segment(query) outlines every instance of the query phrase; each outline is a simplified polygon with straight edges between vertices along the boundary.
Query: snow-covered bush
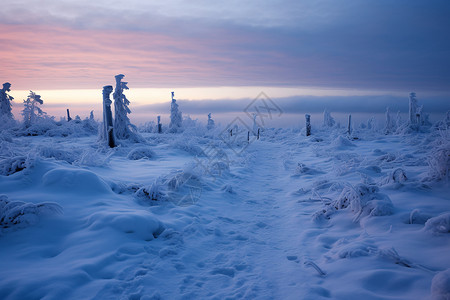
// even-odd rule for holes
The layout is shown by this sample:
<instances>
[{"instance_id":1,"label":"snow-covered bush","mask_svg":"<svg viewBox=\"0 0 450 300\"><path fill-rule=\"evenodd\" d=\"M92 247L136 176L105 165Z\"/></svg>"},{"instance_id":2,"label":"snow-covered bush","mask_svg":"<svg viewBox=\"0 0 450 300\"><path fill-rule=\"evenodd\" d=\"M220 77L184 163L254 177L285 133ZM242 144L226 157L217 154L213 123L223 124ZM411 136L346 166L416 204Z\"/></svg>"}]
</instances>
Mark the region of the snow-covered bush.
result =
<instances>
[{"instance_id":1,"label":"snow-covered bush","mask_svg":"<svg viewBox=\"0 0 450 300\"><path fill-rule=\"evenodd\" d=\"M335 125L335 121L334 119L328 111L328 110L325 109L323 113L323 126L326 127L333 127Z\"/></svg>"},{"instance_id":2,"label":"snow-covered bush","mask_svg":"<svg viewBox=\"0 0 450 300\"><path fill-rule=\"evenodd\" d=\"M158 179L153 182L150 186L140 188L135 192L135 196L139 199L147 203L148 204L154 204L151 202L158 201L166 201L167 199L167 193L166 188L161 180L162 179Z\"/></svg>"},{"instance_id":3,"label":"snow-covered bush","mask_svg":"<svg viewBox=\"0 0 450 300\"><path fill-rule=\"evenodd\" d=\"M381 183L383 185L391 184L392 185L401 185L408 180L408 179L405 172L402 168L397 168L388 175Z\"/></svg>"},{"instance_id":4,"label":"snow-covered bush","mask_svg":"<svg viewBox=\"0 0 450 300\"><path fill-rule=\"evenodd\" d=\"M450 212L446 212L438 216L431 218L426 221L424 229L434 234L441 234L450 233Z\"/></svg>"},{"instance_id":5,"label":"snow-covered bush","mask_svg":"<svg viewBox=\"0 0 450 300\"><path fill-rule=\"evenodd\" d=\"M169 128L170 132L174 133L179 132L182 130L182 113L178 108L178 104L176 103L176 99L174 99L174 92L172 92L171 112L170 119L170 123Z\"/></svg>"},{"instance_id":6,"label":"snow-covered bush","mask_svg":"<svg viewBox=\"0 0 450 300\"><path fill-rule=\"evenodd\" d=\"M393 213L393 205L390 199L387 195L380 193L378 187L374 185L359 184L354 187L349 185L344 188L338 198L328 204L321 210L314 214L313 219L318 220L323 219L321 218L329 219L335 211L349 208L355 216L353 221L358 221L365 216L378 216L389 215Z\"/></svg>"},{"instance_id":7,"label":"snow-covered bush","mask_svg":"<svg viewBox=\"0 0 450 300\"><path fill-rule=\"evenodd\" d=\"M65 150L64 149L47 146L42 146L37 149L40 156L42 157L49 158L53 158L57 160L65 161L69 163L73 163L77 158L78 156L79 155L74 152Z\"/></svg>"},{"instance_id":8,"label":"snow-covered bush","mask_svg":"<svg viewBox=\"0 0 450 300\"><path fill-rule=\"evenodd\" d=\"M114 153L115 152L111 151L105 154L101 150L97 150L92 148L93 149L88 149L84 151L83 152L74 162L74 164L81 166L85 166L100 167L104 166L108 164L111 158Z\"/></svg>"},{"instance_id":9,"label":"snow-covered bush","mask_svg":"<svg viewBox=\"0 0 450 300\"><path fill-rule=\"evenodd\" d=\"M450 176L450 136L447 129L438 140L434 144L435 148L431 152L428 157L427 161L429 168L429 179L435 181L448 180Z\"/></svg>"},{"instance_id":10,"label":"snow-covered bush","mask_svg":"<svg viewBox=\"0 0 450 300\"><path fill-rule=\"evenodd\" d=\"M26 156L16 156L8 158L0 159L0 175L8 176L23 170L31 165L31 159Z\"/></svg>"},{"instance_id":11,"label":"snow-covered bush","mask_svg":"<svg viewBox=\"0 0 450 300\"><path fill-rule=\"evenodd\" d=\"M450 269L446 269L446 270L440 272L435 275L432 280L431 288L431 292L432 300L449 300L450 298Z\"/></svg>"},{"instance_id":12,"label":"snow-covered bush","mask_svg":"<svg viewBox=\"0 0 450 300\"><path fill-rule=\"evenodd\" d=\"M213 119L211 117L211 113L208 114L207 129L209 130L213 129L215 127L215 123Z\"/></svg>"},{"instance_id":13,"label":"snow-covered bush","mask_svg":"<svg viewBox=\"0 0 450 300\"><path fill-rule=\"evenodd\" d=\"M127 156L128 159L132 160L147 159L151 159L155 157L156 155L154 151L147 147L139 147L130 151L128 155Z\"/></svg>"},{"instance_id":14,"label":"snow-covered bush","mask_svg":"<svg viewBox=\"0 0 450 300\"><path fill-rule=\"evenodd\" d=\"M23 101L24 103L24 107L22 113L25 128L26 127L27 128L36 123L38 120L43 118L47 114L38 106L43 104L43 99L42 101L41 96L30 90L30 94L28 95L27 99Z\"/></svg>"},{"instance_id":15,"label":"snow-covered bush","mask_svg":"<svg viewBox=\"0 0 450 300\"><path fill-rule=\"evenodd\" d=\"M0 195L0 227L3 233L7 228L22 228L37 224L39 221L41 215L50 214L61 214L63 210L61 206L56 203L45 202L36 204L32 203L28 203L19 201L10 201L6 195Z\"/></svg>"}]
</instances>

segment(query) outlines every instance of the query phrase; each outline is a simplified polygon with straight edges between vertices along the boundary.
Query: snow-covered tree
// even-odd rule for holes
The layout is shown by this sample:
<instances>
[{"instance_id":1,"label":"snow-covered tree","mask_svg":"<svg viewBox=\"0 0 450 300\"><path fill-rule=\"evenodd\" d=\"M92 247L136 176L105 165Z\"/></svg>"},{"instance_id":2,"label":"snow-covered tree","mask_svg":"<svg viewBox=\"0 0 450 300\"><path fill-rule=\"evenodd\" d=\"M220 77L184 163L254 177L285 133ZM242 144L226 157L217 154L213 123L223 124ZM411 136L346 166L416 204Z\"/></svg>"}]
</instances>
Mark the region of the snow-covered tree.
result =
<instances>
[{"instance_id":1,"label":"snow-covered tree","mask_svg":"<svg viewBox=\"0 0 450 300\"><path fill-rule=\"evenodd\" d=\"M394 127L390 114L390 108L388 107L386 107L386 113L385 111L386 121L384 131L385 134L389 134L393 132L394 131Z\"/></svg>"},{"instance_id":2,"label":"snow-covered tree","mask_svg":"<svg viewBox=\"0 0 450 300\"><path fill-rule=\"evenodd\" d=\"M257 116L257 115L255 112L253 115L253 123L252 130L254 135L257 135L257 132L259 127L256 120Z\"/></svg>"},{"instance_id":3,"label":"snow-covered tree","mask_svg":"<svg viewBox=\"0 0 450 300\"><path fill-rule=\"evenodd\" d=\"M114 125L114 133L117 139L125 139L136 138L136 133L135 135L136 127L132 125L128 117L131 112L128 106L131 103L123 93L124 90L128 90L127 82L122 82L122 80L125 76L123 74L115 75L116 83L116 87L113 95L114 101L115 114Z\"/></svg>"},{"instance_id":4,"label":"snow-covered tree","mask_svg":"<svg viewBox=\"0 0 450 300\"><path fill-rule=\"evenodd\" d=\"M6 93L11 91L10 90L11 84L7 82L3 84L3 88L1 89L0 90L0 116L5 117L9 119L13 119L12 108L12 104L11 102L14 98Z\"/></svg>"},{"instance_id":5,"label":"snow-covered tree","mask_svg":"<svg viewBox=\"0 0 450 300\"><path fill-rule=\"evenodd\" d=\"M24 108L22 112L22 115L24 119L24 124L26 128L30 127L32 125L39 119L45 116L46 114L39 106L43 104L43 100L42 100L40 95L38 95L32 91L31 90L29 95L28 95L27 99L23 101L24 103Z\"/></svg>"},{"instance_id":6,"label":"snow-covered tree","mask_svg":"<svg viewBox=\"0 0 450 300\"><path fill-rule=\"evenodd\" d=\"M333 127L335 125L335 121L334 119L329 112L328 112L326 108L323 113L323 126L326 127Z\"/></svg>"},{"instance_id":7,"label":"snow-covered tree","mask_svg":"<svg viewBox=\"0 0 450 300\"><path fill-rule=\"evenodd\" d=\"M417 103L416 93L412 92L411 92L409 96L409 125L413 126L418 125L417 118L417 112L418 108Z\"/></svg>"},{"instance_id":8,"label":"snow-covered tree","mask_svg":"<svg viewBox=\"0 0 450 300\"><path fill-rule=\"evenodd\" d=\"M215 123L213 119L211 117L211 113L208 114L208 118L207 129L209 130L214 128L215 127Z\"/></svg>"},{"instance_id":9,"label":"snow-covered tree","mask_svg":"<svg viewBox=\"0 0 450 300\"><path fill-rule=\"evenodd\" d=\"M178 104L176 103L176 99L174 99L174 92L171 92L172 96L171 108L170 123L169 127L171 132L178 132L181 130L182 126L182 113L178 108Z\"/></svg>"}]
</instances>

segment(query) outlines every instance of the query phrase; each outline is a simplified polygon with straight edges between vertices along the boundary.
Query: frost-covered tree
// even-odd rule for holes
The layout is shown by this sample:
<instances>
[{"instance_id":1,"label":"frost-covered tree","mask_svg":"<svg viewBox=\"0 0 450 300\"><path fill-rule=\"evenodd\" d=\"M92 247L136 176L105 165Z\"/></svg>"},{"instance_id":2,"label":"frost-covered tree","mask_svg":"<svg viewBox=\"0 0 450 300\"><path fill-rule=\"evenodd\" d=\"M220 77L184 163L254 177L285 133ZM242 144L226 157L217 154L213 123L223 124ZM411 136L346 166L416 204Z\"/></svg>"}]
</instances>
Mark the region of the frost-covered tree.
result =
<instances>
[{"instance_id":1,"label":"frost-covered tree","mask_svg":"<svg viewBox=\"0 0 450 300\"><path fill-rule=\"evenodd\" d=\"M208 118L207 129L209 130L214 128L215 127L215 123L213 119L211 117L211 113L208 114Z\"/></svg>"},{"instance_id":2,"label":"frost-covered tree","mask_svg":"<svg viewBox=\"0 0 450 300\"><path fill-rule=\"evenodd\" d=\"M413 125L418 125L417 118L417 112L418 108L417 103L416 93L412 92L411 92L409 96L409 125L415 126Z\"/></svg>"},{"instance_id":3,"label":"frost-covered tree","mask_svg":"<svg viewBox=\"0 0 450 300\"><path fill-rule=\"evenodd\" d=\"M11 102L14 98L6 93L10 92L11 84L7 82L3 84L3 88L1 89L0 90L0 116L5 117L11 119L13 119L12 108L12 104Z\"/></svg>"},{"instance_id":4,"label":"frost-covered tree","mask_svg":"<svg viewBox=\"0 0 450 300\"><path fill-rule=\"evenodd\" d=\"M334 119L329 112L328 112L326 108L323 113L323 126L326 127L333 127L335 125L335 121Z\"/></svg>"},{"instance_id":5,"label":"frost-covered tree","mask_svg":"<svg viewBox=\"0 0 450 300\"><path fill-rule=\"evenodd\" d=\"M397 129L401 127L402 125L402 120L401 116L400 111L397 111L396 117L395 126Z\"/></svg>"},{"instance_id":6,"label":"frost-covered tree","mask_svg":"<svg viewBox=\"0 0 450 300\"><path fill-rule=\"evenodd\" d=\"M385 118L386 116L386 121L384 131L385 134L389 134L393 132L394 131L394 127L390 114L390 108L388 107L386 107Z\"/></svg>"},{"instance_id":7,"label":"frost-covered tree","mask_svg":"<svg viewBox=\"0 0 450 300\"><path fill-rule=\"evenodd\" d=\"M257 135L257 132L259 127L256 120L257 116L257 115L255 112L253 115L253 123L252 130L254 135Z\"/></svg>"},{"instance_id":8,"label":"frost-covered tree","mask_svg":"<svg viewBox=\"0 0 450 300\"><path fill-rule=\"evenodd\" d=\"M169 127L171 132L178 132L181 130L182 126L182 113L183 112L179 111L178 104L177 105L176 100L174 97L174 92L171 92L172 96L171 108L170 123Z\"/></svg>"},{"instance_id":9,"label":"frost-covered tree","mask_svg":"<svg viewBox=\"0 0 450 300\"><path fill-rule=\"evenodd\" d=\"M130 102L127 98L123 93L124 90L128 90L127 82L122 82L122 80L125 76L123 74L115 75L116 85L115 90L113 95L114 101L115 114L114 125L114 133L117 139L121 139L123 140L137 137L136 136L135 132L137 128L133 125L132 125L128 116L131 112L128 106L129 106Z\"/></svg>"},{"instance_id":10,"label":"frost-covered tree","mask_svg":"<svg viewBox=\"0 0 450 300\"><path fill-rule=\"evenodd\" d=\"M43 118L46 114L39 106L43 104L43 100L42 100L40 95L38 95L32 91L30 91L30 93L27 98L27 99L23 101L24 103L24 107L22 113L23 118L25 127L27 128L34 124L39 119Z\"/></svg>"}]
</instances>

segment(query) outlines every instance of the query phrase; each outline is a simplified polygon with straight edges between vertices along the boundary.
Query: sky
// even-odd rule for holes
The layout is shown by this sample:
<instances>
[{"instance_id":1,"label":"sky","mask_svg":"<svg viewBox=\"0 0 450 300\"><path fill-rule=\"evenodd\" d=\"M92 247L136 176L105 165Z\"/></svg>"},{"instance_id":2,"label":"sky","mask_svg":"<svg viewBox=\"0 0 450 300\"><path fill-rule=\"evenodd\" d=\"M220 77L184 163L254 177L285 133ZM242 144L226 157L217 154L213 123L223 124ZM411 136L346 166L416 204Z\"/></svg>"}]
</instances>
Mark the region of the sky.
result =
<instances>
[{"instance_id":1,"label":"sky","mask_svg":"<svg viewBox=\"0 0 450 300\"><path fill-rule=\"evenodd\" d=\"M334 97L360 97L360 102L375 101L381 97L391 96L391 100L407 98L409 92L415 91L420 99L432 99L441 111L450 108L450 1L385 0L347 1L318 0L212 1L194 0L190 1L170 0L163 1L49 0L3 0L0 12L0 81L13 83L11 94L19 104L29 90L37 91L49 107L69 106L75 110L99 106L102 86L114 84L114 75L122 73L128 82L131 107L148 108L159 103L170 101L170 91L176 91L177 99L190 100L250 100L263 91L273 99L290 99L290 105L302 105L305 97L321 104L314 108L319 109ZM227 110L228 104L220 105L211 103L218 113ZM341 108L354 108L354 101L344 102Z\"/></svg>"}]
</instances>

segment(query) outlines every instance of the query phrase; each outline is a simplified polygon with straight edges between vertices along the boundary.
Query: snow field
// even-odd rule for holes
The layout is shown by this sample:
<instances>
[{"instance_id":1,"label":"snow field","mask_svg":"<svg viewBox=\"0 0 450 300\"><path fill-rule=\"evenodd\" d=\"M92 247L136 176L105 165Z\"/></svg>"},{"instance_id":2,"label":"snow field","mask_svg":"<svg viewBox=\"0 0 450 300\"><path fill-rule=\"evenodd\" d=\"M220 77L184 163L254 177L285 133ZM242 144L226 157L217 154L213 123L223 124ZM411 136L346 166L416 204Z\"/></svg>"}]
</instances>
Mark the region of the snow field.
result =
<instances>
[{"instance_id":1,"label":"snow field","mask_svg":"<svg viewBox=\"0 0 450 300\"><path fill-rule=\"evenodd\" d=\"M443 180L441 164L428 163L438 145L445 150L445 143L431 133L420 133L414 136L382 135L376 133L353 132L359 138L350 140L337 130L316 130L308 138L293 129L265 129L259 141L251 142L239 156L229 146L231 142L216 138L214 134L144 134L147 144L123 144L112 150L96 147L96 137L49 138L45 137L13 137L2 140L1 148L10 154L9 161L1 160L2 172L0 179L0 199L35 208L18 213L31 222L18 222L19 227L2 220L0 240L0 298L5 299L443 299L448 296L448 253L450 249L449 222L450 203L448 181ZM23 171L11 168L17 160L23 164ZM35 207L54 207L42 214Z\"/></svg>"}]
</instances>

